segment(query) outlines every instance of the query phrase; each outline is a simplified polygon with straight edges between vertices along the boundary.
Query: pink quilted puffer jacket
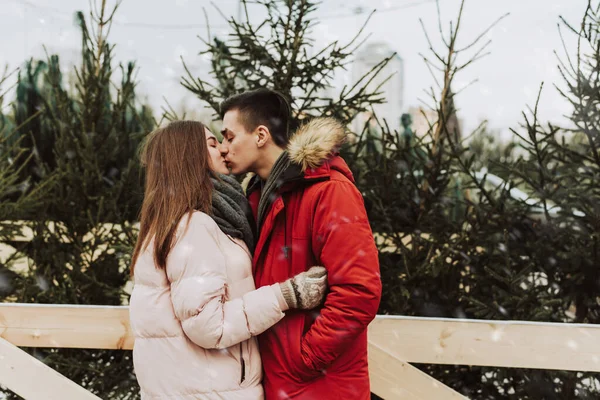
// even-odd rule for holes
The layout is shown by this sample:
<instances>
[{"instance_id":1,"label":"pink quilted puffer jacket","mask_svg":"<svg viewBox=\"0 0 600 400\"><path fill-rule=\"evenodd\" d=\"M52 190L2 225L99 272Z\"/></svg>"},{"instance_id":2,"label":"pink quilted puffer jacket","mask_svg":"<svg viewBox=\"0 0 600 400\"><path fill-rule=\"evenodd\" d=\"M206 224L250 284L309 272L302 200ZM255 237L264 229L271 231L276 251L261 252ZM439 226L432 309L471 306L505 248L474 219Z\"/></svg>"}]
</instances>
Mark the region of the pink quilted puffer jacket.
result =
<instances>
[{"instance_id":1,"label":"pink quilted puffer jacket","mask_svg":"<svg viewBox=\"0 0 600 400\"><path fill-rule=\"evenodd\" d=\"M153 246L152 241L135 264L134 287L130 301L130 320L135 339L133 354L135 372L140 386L142 399L239 399L250 400L263 398L261 361L255 337L282 319L285 303L278 284L255 289L249 252L244 243L223 233L209 215L195 211L189 219L186 215L179 224L177 240L167 259L167 271L156 269L152 256Z\"/></svg>"}]
</instances>

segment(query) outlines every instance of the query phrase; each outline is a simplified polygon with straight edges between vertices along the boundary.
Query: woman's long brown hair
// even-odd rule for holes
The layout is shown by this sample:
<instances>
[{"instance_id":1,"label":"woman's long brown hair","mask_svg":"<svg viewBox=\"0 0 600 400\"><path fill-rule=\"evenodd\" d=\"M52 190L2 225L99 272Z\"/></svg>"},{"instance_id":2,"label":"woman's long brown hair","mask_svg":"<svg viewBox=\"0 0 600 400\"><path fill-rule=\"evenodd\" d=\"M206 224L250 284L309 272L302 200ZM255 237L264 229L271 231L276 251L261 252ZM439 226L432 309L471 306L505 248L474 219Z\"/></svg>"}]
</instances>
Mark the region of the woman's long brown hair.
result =
<instances>
[{"instance_id":1,"label":"woman's long brown hair","mask_svg":"<svg viewBox=\"0 0 600 400\"><path fill-rule=\"evenodd\" d=\"M140 216L140 230L132 259L131 274L134 275L134 268L139 256L146 248L154 236L153 254L156 268L165 269L168 255L173 245L178 223L186 214L191 215L195 209L210 214L211 206L212 184L210 180L210 161L205 134L205 125L196 121L175 121L150 133L142 149L141 162L146 171L145 194Z\"/></svg>"}]
</instances>

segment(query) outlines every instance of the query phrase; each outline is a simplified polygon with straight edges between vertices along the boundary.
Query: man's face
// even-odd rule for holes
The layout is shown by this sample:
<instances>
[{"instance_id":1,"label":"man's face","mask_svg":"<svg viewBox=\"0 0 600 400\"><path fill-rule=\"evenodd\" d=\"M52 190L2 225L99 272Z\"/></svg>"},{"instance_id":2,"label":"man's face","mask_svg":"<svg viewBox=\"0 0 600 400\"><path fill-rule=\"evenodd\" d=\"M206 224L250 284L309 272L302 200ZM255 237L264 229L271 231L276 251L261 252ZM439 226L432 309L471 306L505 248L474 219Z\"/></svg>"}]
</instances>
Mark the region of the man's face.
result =
<instances>
[{"instance_id":1,"label":"man's face","mask_svg":"<svg viewBox=\"0 0 600 400\"><path fill-rule=\"evenodd\" d=\"M247 132L240 120L239 111L235 109L226 112L223 118L223 130L222 128L223 140L221 150L225 158L225 160L232 173L237 175L249 172L256 172L255 169L256 162L260 156L257 144L257 136L252 132Z\"/></svg>"}]
</instances>

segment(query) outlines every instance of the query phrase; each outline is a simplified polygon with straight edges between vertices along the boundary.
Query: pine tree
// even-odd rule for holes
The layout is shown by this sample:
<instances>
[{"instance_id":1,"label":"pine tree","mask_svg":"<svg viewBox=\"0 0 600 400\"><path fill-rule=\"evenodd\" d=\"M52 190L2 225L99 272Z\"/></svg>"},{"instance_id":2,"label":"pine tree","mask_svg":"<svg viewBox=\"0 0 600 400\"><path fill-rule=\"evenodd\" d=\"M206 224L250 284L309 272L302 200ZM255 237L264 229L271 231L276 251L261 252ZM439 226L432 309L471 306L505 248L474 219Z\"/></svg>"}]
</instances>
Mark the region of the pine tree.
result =
<instances>
[{"instance_id":1,"label":"pine tree","mask_svg":"<svg viewBox=\"0 0 600 400\"><path fill-rule=\"evenodd\" d=\"M220 102L229 96L248 90L265 87L277 90L289 98L293 111L292 129L304 119L324 115L333 116L346 123L350 122L357 113L370 110L370 106L384 101L378 88L369 89L368 84L374 81L391 58L382 59L376 66L353 85L344 87L336 98L325 96L324 91L331 88L336 74L350 65L355 51L362 43L361 39L364 26L346 45L335 42L330 43L320 50L313 53L314 40L311 36L315 22L314 14L320 2L309 0L258 0L252 3L263 6L268 16L263 22L256 24L249 20L246 1L242 0L246 16L246 21L239 21L233 17L228 20L231 32L226 40L210 36L203 40L205 48L201 53L211 56L211 79L196 78L184 63L187 73L182 79L182 84L213 110L218 115Z\"/></svg>"},{"instance_id":2,"label":"pine tree","mask_svg":"<svg viewBox=\"0 0 600 400\"><path fill-rule=\"evenodd\" d=\"M45 182L32 189L30 180L21 178L22 169L20 165L32 158L31 152L21 148L15 132L19 127L15 125L14 119L9 115L0 114L0 243L7 243L22 232L26 225L23 221L15 220L15 216L22 215L26 213L33 213L41 207L43 199L47 196L50 187L54 182L54 177L50 176ZM14 301L17 292L22 286L23 280L19 273L14 270L14 262L23 255L17 251L13 251L5 257L0 266L0 298ZM0 79L0 109L4 108L4 99L9 90L4 90L3 86L11 75L6 67Z\"/></svg>"},{"instance_id":3,"label":"pine tree","mask_svg":"<svg viewBox=\"0 0 600 400\"><path fill-rule=\"evenodd\" d=\"M482 54L484 50L468 45L462 49L474 49L467 61L458 61L461 50L457 45L458 28L450 28L450 35L444 38L445 53L438 52L430 59L439 61L430 70L440 72L439 87L431 91L437 116L426 136L405 144L402 137L381 124L381 153L363 157L358 147L366 144L361 141L346 152L365 197L373 230L379 234L383 289L382 313L440 317L598 323L598 223L598 144L600 121L597 109L600 32L598 8L589 6L581 30L574 29L587 53L579 54L577 62L565 62L561 68L568 84L564 94L573 103L572 121L578 128L571 130L543 124L538 118L538 104L525 114L523 127L513 130L524 156L509 153L505 158L493 158L486 163L476 157L486 151L468 148L452 130L453 78ZM473 399L589 399L598 397L598 374L557 371L451 366L421 365L425 371ZM498 185L480 171L483 166L501 175L507 183ZM462 10L454 26L459 28L462 15ZM379 157L384 161L380 164L373 161Z\"/></svg>"},{"instance_id":4,"label":"pine tree","mask_svg":"<svg viewBox=\"0 0 600 400\"><path fill-rule=\"evenodd\" d=\"M92 29L81 12L75 15L82 34L81 64L73 70L73 86L65 85L58 56L50 56L46 62L30 61L20 73L13 114L21 136L20 147L35 154L20 165L22 176L32 177L33 188L42 185L52 176L59 175L44 201L44 207L29 215L32 220L33 238L28 242L12 242L32 261L16 298L18 302L111 305L121 305L129 298L125 288L129 278L130 252L138 234L135 225L143 194L142 182L137 153L142 137L155 126L149 108L140 105L135 92L135 63L120 66L120 82L115 79L112 45L106 39L115 10L109 11L103 1L97 12L90 15ZM118 399L138 399L138 390L132 368L131 353L126 351L51 349L34 352L48 365L103 398Z\"/></svg>"},{"instance_id":5,"label":"pine tree","mask_svg":"<svg viewBox=\"0 0 600 400\"><path fill-rule=\"evenodd\" d=\"M576 309L575 322L599 323L600 309L596 299L600 283L598 267L600 263L600 188L598 184L600 177L600 111L597 105L600 98L600 84L598 80L600 73L600 2L589 0L585 15L579 29L575 29L564 20L564 25L577 35L579 43L576 64L561 63L560 70L565 80L566 88L562 93L570 102L574 110L570 119L575 128L566 130L564 135L557 136L544 135L540 141L532 140L535 147L537 160L545 167L536 172L539 174L537 191L548 197L558 208L553 209L562 217L560 223L568 229L569 242L573 247L571 251L580 251L581 258L577 260L579 274L572 276L576 282L574 289L572 301ZM543 142L549 136L547 153L538 151L539 142ZM544 212L548 214L548 205L544 204ZM577 236L572 238L572 232L578 232Z\"/></svg>"}]
</instances>

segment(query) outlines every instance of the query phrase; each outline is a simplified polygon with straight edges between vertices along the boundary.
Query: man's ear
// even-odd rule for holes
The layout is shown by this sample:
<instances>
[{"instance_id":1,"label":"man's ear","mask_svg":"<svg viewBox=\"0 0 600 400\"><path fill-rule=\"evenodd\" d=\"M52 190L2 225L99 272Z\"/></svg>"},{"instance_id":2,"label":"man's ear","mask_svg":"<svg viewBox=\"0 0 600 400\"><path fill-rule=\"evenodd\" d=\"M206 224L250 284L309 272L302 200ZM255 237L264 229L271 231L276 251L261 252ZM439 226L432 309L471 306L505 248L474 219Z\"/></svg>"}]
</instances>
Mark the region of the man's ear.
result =
<instances>
[{"instance_id":1,"label":"man's ear","mask_svg":"<svg viewBox=\"0 0 600 400\"><path fill-rule=\"evenodd\" d=\"M271 135L269 130L266 126L262 125L259 125L256 129L255 131L257 147L261 148L271 140Z\"/></svg>"}]
</instances>

